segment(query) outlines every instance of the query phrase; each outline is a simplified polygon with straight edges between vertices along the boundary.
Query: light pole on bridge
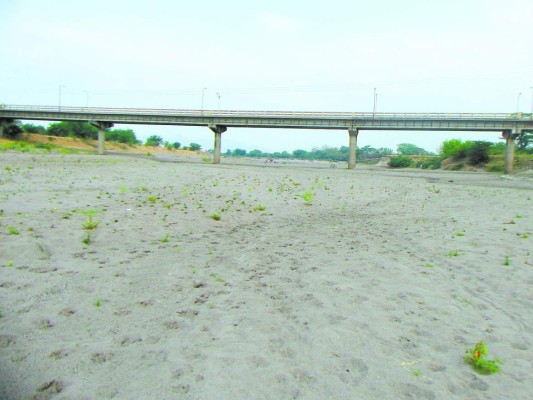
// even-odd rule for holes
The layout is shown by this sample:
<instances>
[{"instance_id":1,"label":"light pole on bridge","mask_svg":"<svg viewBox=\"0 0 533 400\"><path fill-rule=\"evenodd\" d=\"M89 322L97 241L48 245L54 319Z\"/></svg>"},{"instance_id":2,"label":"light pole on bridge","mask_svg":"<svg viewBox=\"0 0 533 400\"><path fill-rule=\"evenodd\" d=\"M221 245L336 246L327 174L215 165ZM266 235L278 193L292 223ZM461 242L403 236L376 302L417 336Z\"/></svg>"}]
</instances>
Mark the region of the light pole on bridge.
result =
<instances>
[{"instance_id":1,"label":"light pole on bridge","mask_svg":"<svg viewBox=\"0 0 533 400\"><path fill-rule=\"evenodd\" d=\"M523 93L519 92L517 98L517 108L516 112L518 113L519 112L520 104L520 98L522 94Z\"/></svg>"},{"instance_id":2,"label":"light pole on bridge","mask_svg":"<svg viewBox=\"0 0 533 400\"><path fill-rule=\"evenodd\" d=\"M58 106L58 110L61 111L61 100L62 88L64 88L67 86L63 85L59 85L59 91Z\"/></svg>"},{"instance_id":3,"label":"light pole on bridge","mask_svg":"<svg viewBox=\"0 0 533 400\"><path fill-rule=\"evenodd\" d=\"M533 115L533 85L531 88L530 86L531 94L531 112Z\"/></svg>"},{"instance_id":4,"label":"light pole on bridge","mask_svg":"<svg viewBox=\"0 0 533 400\"><path fill-rule=\"evenodd\" d=\"M218 100L218 110L220 110L220 102L221 96L217 91L216 95Z\"/></svg>"},{"instance_id":5,"label":"light pole on bridge","mask_svg":"<svg viewBox=\"0 0 533 400\"><path fill-rule=\"evenodd\" d=\"M203 87L202 90L202 95L201 110L201 114L203 114L204 108L204 98L205 92L207 88L205 87Z\"/></svg>"},{"instance_id":6,"label":"light pole on bridge","mask_svg":"<svg viewBox=\"0 0 533 400\"><path fill-rule=\"evenodd\" d=\"M86 94L86 109L88 109L89 101L89 93L88 91L84 91L82 92Z\"/></svg>"}]
</instances>

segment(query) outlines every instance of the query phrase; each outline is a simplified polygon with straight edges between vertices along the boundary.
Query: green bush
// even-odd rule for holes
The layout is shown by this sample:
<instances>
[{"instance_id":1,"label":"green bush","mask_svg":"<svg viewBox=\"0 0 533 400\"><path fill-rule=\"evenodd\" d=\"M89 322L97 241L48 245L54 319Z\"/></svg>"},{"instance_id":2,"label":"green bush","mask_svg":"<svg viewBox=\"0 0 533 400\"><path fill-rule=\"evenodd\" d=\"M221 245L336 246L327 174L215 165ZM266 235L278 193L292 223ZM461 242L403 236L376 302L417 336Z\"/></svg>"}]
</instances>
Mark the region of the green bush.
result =
<instances>
[{"instance_id":1,"label":"green bush","mask_svg":"<svg viewBox=\"0 0 533 400\"><path fill-rule=\"evenodd\" d=\"M419 166L423 169L432 169L430 170L439 169L441 166L441 159L438 157L432 157L424 160L420 162Z\"/></svg>"},{"instance_id":2,"label":"green bush","mask_svg":"<svg viewBox=\"0 0 533 400\"><path fill-rule=\"evenodd\" d=\"M389 162L389 166L392 168L404 168L409 167L412 165L413 161L409 158L405 156L398 156L394 157L391 157L390 161Z\"/></svg>"},{"instance_id":3,"label":"green bush","mask_svg":"<svg viewBox=\"0 0 533 400\"><path fill-rule=\"evenodd\" d=\"M111 141L133 145L139 143L133 130L129 129L116 129L109 131L105 132L105 139Z\"/></svg>"},{"instance_id":4,"label":"green bush","mask_svg":"<svg viewBox=\"0 0 533 400\"><path fill-rule=\"evenodd\" d=\"M475 165L487 163L489 160L489 150L492 144L491 142L483 141L475 141L471 142L466 152L469 159L468 163L471 165Z\"/></svg>"},{"instance_id":5,"label":"green bush","mask_svg":"<svg viewBox=\"0 0 533 400\"><path fill-rule=\"evenodd\" d=\"M159 136L157 135L153 135L149 137L148 137L145 143L145 146L150 146L159 147L163 143L163 139Z\"/></svg>"}]
</instances>

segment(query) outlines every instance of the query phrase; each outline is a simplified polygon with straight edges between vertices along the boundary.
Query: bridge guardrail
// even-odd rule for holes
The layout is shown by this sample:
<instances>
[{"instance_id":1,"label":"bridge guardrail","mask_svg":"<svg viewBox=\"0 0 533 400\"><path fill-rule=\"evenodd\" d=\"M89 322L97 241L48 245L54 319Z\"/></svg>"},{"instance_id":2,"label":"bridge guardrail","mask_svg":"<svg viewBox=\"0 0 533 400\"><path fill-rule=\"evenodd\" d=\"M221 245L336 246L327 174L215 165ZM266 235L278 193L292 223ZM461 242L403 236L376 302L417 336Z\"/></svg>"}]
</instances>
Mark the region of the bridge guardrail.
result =
<instances>
[{"instance_id":1,"label":"bridge guardrail","mask_svg":"<svg viewBox=\"0 0 533 400\"><path fill-rule=\"evenodd\" d=\"M400 113L344 112L316 112L294 111L249 111L215 110L173 109L124 108L47 106L10 105L1 104L0 110L5 111L78 113L95 114L151 115L156 116L182 116L205 117L232 117L255 118L306 118L329 119L380 119L415 120L419 119L432 120L518 120L533 120L533 114L525 113Z\"/></svg>"}]
</instances>

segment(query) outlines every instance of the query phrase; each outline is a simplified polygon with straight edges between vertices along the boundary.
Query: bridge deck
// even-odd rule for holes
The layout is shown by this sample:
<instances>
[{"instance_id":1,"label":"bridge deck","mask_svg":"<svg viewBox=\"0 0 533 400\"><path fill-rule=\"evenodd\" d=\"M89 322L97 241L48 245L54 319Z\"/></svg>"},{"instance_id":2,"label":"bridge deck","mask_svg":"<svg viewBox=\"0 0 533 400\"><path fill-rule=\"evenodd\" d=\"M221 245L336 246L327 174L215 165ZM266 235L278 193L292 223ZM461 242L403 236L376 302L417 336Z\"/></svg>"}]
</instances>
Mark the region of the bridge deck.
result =
<instances>
[{"instance_id":1,"label":"bridge deck","mask_svg":"<svg viewBox=\"0 0 533 400\"><path fill-rule=\"evenodd\" d=\"M312 112L266 111L198 110L121 108L70 107L44 106L0 105L0 118L31 120L75 121L94 121L124 124L177 125L200 126L218 125L232 127L319 129L419 130L491 130L496 131L533 129L533 114L513 113L378 113L352 112Z\"/></svg>"}]
</instances>

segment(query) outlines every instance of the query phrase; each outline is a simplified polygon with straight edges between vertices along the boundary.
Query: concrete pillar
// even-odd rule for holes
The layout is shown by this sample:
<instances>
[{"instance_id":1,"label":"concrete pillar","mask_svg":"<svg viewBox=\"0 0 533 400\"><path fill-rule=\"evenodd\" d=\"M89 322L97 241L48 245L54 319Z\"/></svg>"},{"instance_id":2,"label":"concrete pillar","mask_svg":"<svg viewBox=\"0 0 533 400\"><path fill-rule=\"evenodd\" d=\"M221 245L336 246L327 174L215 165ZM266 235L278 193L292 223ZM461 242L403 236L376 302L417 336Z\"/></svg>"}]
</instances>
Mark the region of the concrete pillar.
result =
<instances>
[{"instance_id":1,"label":"concrete pillar","mask_svg":"<svg viewBox=\"0 0 533 400\"><path fill-rule=\"evenodd\" d=\"M356 163L356 155L357 143L358 129L350 129L349 132L349 152L348 169L355 169Z\"/></svg>"},{"instance_id":2,"label":"concrete pillar","mask_svg":"<svg viewBox=\"0 0 533 400\"><path fill-rule=\"evenodd\" d=\"M213 164L220 164L221 150L221 137L222 133L226 131L227 127L219 125L209 125L209 128L213 131L215 136L214 139L214 151Z\"/></svg>"},{"instance_id":3,"label":"concrete pillar","mask_svg":"<svg viewBox=\"0 0 533 400\"><path fill-rule=\"evenodd\" d=\"M4 126L7 125L7 120L3 119L0 119L0 137L1 139L4 135L3 136L4 130Z\"/></svg>"},{"instance_id":4,"label":"concrete pillar","mask_svg":"<svg viewBox=\"0 0 533 400\"><path fill-rule=\"evenodd\" d=\"M105 151L105 129L103 128L99 128L98 133L98 147L97 154L100 155L104 155Z\"/></svg>"},{"instance_id":5,"label":"concrete pillar","mask_svg":"<svg viewBox=\"0 0 533 400\"><path fill-rule=\"evenodd\" d=\"M98 128L98 139L97 154L100 155L104 155L105 153L105 134L106 130L112 127L113 127L113 123L109 122L95 121L90 121L90 124Z\"/></svg>"},{"instance_id":6,"label":"concrete pillar","mask_svg":"<svg viewBox=\"0 0 533 400\"><path fill-rule=\"evenodd\" d=\"M508 174L512 173L514 161L514 154L515 146L514 142L519 133L510 131L504 131L503 135L506 140L505 156L504 167L504 174Z\"/></svg>"}]
</instances>

